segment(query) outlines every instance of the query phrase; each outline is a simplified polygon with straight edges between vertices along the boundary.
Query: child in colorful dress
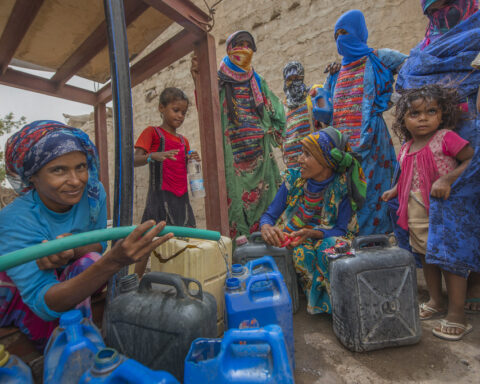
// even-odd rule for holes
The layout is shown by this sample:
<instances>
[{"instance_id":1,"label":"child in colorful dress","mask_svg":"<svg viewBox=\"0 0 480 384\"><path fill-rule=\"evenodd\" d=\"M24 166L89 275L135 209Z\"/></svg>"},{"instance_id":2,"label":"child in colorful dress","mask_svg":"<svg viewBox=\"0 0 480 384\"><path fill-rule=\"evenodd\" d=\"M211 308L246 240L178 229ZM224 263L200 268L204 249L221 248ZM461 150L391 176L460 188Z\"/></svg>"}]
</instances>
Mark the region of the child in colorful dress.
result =
<instances>
[{"instance_id":1,"label":"child in colorful dress","mask_svg":"<svg viewBox=\"0 0 480 384\"><path fill-rule=\"evenodd\" d=\"M190 157L200 162L200 158L197 152L191 151L188 140L176 131L183 123L190 102L182 90L172 87L164 89L159 98L159 110L163 117L162 126L149 126L142 132L135 145L134 166L137 167L149 164L150 175L149 180L149 187L145 209L143 214L142 221L153 219L157 221L166 221L167 225L195 227L195 218L189 200L187 184L187 162ZM141 276L145 270L146 260L136 266L135 272Z\"/></svg>"},{"instance_id":2,"label":"child in colorful dress","mask_svg":"<svg viewBox=\"0 0 480 384\"><path fill-rule=\"evenodd\" d=\"M382 200L387 201L398 196L399 204L397 225L409 231L410 243L413 251L421 255L424 274L431 300L420 305L420 319L425 320L445 313L445 304L442 292L442 272L445 279L448 296L448 314L433 331L435 336L449 340L459 340L472 329L471 324L466 324L464 308L469 270L457 268L456 260L436 257L432 238L428 239L429 229L442 224L429 219L430 196L445 200L449 198L452 185L467 167L475 152L468 142L452 131L458 125L461 115L461 110L458 105L458 95L455 90L435 85L429 85L406 91L397 103L393 131L406 143L402 147L398 156L401 169L401 174L397 184L391 189L383 193Z\"/></svg>"}]
</instances>

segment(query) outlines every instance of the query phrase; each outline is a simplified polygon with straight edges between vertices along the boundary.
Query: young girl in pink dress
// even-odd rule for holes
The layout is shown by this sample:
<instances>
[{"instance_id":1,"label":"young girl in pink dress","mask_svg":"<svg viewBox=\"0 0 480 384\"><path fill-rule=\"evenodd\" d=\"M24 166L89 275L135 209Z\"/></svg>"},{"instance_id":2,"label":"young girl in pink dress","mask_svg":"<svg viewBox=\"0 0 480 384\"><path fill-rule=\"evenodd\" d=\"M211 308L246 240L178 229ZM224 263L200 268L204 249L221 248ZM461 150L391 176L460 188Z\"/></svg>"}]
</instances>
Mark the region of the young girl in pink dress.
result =
<instances>
[{"instance_id":1,"label":"young girl in pink dress","mask_svg":"<svg viewBox=\"0 0 480 384\"><path fill-rule=\"evenodd\" d=\"M413 251L421 255L424 274L431 300L420 305L420 319L425 320L445 314L446 305L442 292L442 273L445 279L448 296L448 314L433 331L434 335L447 340L459 340L472 329L471 324L466 324L464 310L468 274L443 265L429 263L430 243L427 248L429 225L429 216L430 196L445 200L449 198L451 186L467 167L475 150L454 131L462 114L457 102L457 94L455 90L434 85L428 85L420 88L406 91L397 104L393 129L404 143L398 156L401 172L398 182L393 188L383 193L382 200L387 201L398 196L399 206L397 224L409 232L410 244Z\"/></svg>"}]
</instances>

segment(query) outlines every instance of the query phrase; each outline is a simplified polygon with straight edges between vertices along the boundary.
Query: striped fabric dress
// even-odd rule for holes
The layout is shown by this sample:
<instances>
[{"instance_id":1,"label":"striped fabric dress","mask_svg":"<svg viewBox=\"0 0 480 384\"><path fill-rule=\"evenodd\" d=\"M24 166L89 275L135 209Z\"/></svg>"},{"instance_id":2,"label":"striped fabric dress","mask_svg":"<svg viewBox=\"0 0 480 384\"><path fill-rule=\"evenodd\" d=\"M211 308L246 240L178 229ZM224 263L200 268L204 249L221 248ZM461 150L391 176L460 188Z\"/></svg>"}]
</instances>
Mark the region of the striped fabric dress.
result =
<instances>
[{"instance_id":1,"label":"striped fabric dress","mask_svg":"<svg viewBox=\"0 0 480 384\"><path fill-rule=\"evenodd\" d=\"M233 90L240 126L231 126L227 132L231 143L235 166L243 170L253 170L256 166L257 160L261 159L263 152L262 143L264 132L260 119L253 106L251 99L250 88L242 84L233 86Z\"/></svg>"},{"instance_id":2,"label":"striped fabric dress","mask_svg":"<svg viewBox=\"0 0 480 384\"><path fill-rule=\"evenodd\" d=\"M298 107L291 109L286 106L286 119L287 119L285 140L283 145L284 159L287 168L294 168L299 167L297 159L302 151L302 146L300 142L304 137L311 133L311 128L308 107L306 101Z\"/></svg>"},{"instance_id":3,"label":"striped fabric dress","mask_svg":"<svg viewBox=\"0 0 480 384\"><path fill-rule=\"evenodd\" d=\"M362 122L362 110L364 91L364 76L367 57L366 56L361 59L343 66L338 76L335 91L333 103L334 107L333 118L333 126L344 134L349 136L349 143L353 149L359 146Z\"/></svg>"}]
</instances>

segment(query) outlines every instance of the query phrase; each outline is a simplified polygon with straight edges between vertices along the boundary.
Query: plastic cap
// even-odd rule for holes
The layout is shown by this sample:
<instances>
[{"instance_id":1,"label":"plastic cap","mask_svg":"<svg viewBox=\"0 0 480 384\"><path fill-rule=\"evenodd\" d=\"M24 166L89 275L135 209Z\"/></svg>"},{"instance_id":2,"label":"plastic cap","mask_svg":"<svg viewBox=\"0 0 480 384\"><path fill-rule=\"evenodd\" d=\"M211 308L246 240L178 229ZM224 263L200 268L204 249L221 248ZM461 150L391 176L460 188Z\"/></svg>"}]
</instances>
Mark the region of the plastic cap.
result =
<instances>
[{"instance_id":1,"label":"plastic cap","mask_svg":"<svg viewBox=\"0 0 480 384\"><path fill-rule=\"evenodd\" d=\"M82 319L83 317L82 312L79 310L71 310L61 315L59 324L63 328L70 325L79 323Z\"/></svg>"},{"instance_id":2,"label":"plastic cap","mask_svg":"<svg viewBox=\"0 0 480 384\"><path fill-rule=\"evenodd\" d=\"M236 238L236 245L239 246L243 245L249 242L248 241L248 240L246 236L244 235L242 235Z\"/></svg>"},{"instance_id":3,"label":"plastic cap","mask_svg":"<svg viewBox=\"0 0 480 384\"><path fill-rule=\"evenodd\" d=\"M8 351L6 351L3 344L0 344L0 367L2 367L7 364L8 361L10 357L10 355Z\"/></svg>"},{"instance_id":4,"label":"plastic cap","mask_svg":"<svg viewBox=\"0 0 480 384\"><path fill-rule=\"evenodd\" d=\"M120 355L115 349L111 348L103 348L98 351L95 357L94 363L94 367L96 371L103 371L112 367L116 365L120 360Z\"/></svg>"},{"instance_id":5,"label":"plastic cap","mask_svg":"<svg viewBox=\"0 0 480 384\"><path fill-rule=\"evenodd\" d=\"M227 290L232 290L240 288L240 280L237 278L230 278L226 279L226 286Z\"/></svg>"},{"instance_id":6,"label":"plastic cap","mask_svg":"<svg viewBox=\"0 0 480 384\"><path fill-rule=\"evenodd\" d=\"M135 290L139 287L139 280L138 275L134 273L126 276L123 276L119 281L119 289L121 293L125 293L130 291Z\"/></svg>"},{"instance_id":7,"label":"plastic cap","mask_svg":"<svg viewBox=\"0 0 480 384\"><path fill-rule=\"evenodd\" d=\"M244 273L244 266L240 264L233 264L232 267L232 274L235 275L240 275Z\"/></svg>"}]
</instances>

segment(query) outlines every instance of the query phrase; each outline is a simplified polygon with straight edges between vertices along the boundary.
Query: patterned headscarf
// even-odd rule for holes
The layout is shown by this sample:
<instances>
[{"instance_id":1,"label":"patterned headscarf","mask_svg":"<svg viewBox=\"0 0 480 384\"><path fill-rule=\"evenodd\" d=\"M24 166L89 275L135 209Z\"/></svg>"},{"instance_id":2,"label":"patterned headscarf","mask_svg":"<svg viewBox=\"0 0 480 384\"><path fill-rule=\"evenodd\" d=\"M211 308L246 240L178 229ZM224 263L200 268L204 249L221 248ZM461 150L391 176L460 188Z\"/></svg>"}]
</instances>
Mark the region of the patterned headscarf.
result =
<instances>
[{"instance_id":1,"label":"patterned headscarf","mask_svg":"<svg viewBox=\"0 0 480 384\"><path fill-rule=\"evenodd\" d=\"M245 40L251 43L253 52L256 52L256 46L253 36L247 31L237 31L227 38L226 45L227 56L223 58L218 72L219 82L219 87L225 87L225 95L227 106L227 113L230 121L237 125L239 124L238 119L238 114L236 110L236 104L233 97L233 84L246 83L248 82L253 96L254 106L259 116L263 118L263 109L265 102L261 87L261 80L259 75L251 68L248 72L233 63L229 56L232 52L235 42Z\"/></svg>"},{"instance_id":2,"label":"patterned headscarf","mask_svg":"<svg viewBox=\"0 0 480 384\"><path fill-rule=\"evenodd\" d=\"M313 133L305 137L301 142L322 166L333 170L338 173L347 173L348 192L352 208L355 211L361 209L365 201L366 191L366 179L363 170L357 157L358 155L352 151L348 142L348 138L339 131L331 127L328 127L319 131Z\"/></svg>"},{"instance_id":3,"label":"patterned headscarf","mask_svg":"<svg viewBox=\"0 0 480 384\"><path fill-rule=\"evenodd\" d=\"M421 0L421 3L424 14L429 18L430 22L427 28L422 47L423 48L461 22L467 19L478 10L478 0L453 0L443 7L432 12L428 12L428 7L440 0Z\"/></svg>"},{"instance_id":4,"label":"patterned headscarf","mask_svg":"<svg viewBox=\"0 0 480 384\"><path fill-rule=\"evenodd\" d=\"M77 151L85 153L87 159L88 171L87 193L90 210L90 221L95 223L100 212L99 196L100 192L100 183L98 177L98 157L96 148L86 133L76 128L69 127L58 121L46 120L39 120L26 125L19 131L11 136L6 143L5 152L5 162L7 178L18 194L23 194L34 188L29 179L46 164L62 155Z\"/></svg>"},{"instance_id":5,"label":"patterned headscarf","mask_svg":"<svg viewBox=\"0 0 480 384\"><path fill-rule=\"evenodd\" d=\"M284 69L283 69L284 87L283 89L285 93L287 106L290 108L296 108L305 101L308 93L307 87L304 83L304 67L300 62L296 61L291 61L285 65ZM291 76L297 76L301 78L294 80L287 80Z\"/></svg>"}]
</instances>

